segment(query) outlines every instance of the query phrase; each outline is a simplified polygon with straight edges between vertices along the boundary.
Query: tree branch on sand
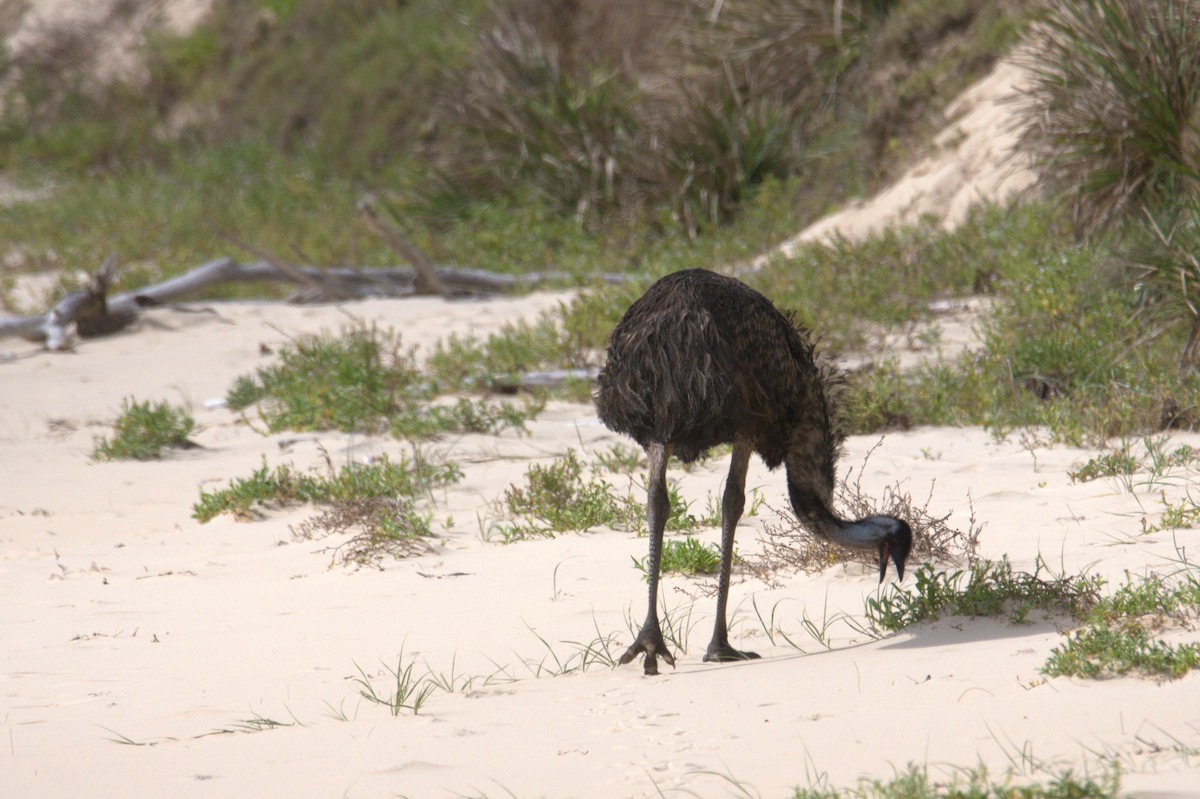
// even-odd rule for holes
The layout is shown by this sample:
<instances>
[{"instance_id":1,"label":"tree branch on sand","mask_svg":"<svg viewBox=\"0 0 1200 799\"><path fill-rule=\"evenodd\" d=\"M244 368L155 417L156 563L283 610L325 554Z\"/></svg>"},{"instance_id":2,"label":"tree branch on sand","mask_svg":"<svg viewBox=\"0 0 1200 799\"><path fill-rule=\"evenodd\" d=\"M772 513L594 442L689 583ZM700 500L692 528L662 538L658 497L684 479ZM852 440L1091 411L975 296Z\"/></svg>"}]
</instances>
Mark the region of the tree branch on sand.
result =
<instances>
[{"instance_id":1,"label":"tree branch on sand","mask_svg":"<svg viewBox=\"0 0 1200 799\"><path fill-rule=\"evenodd\" d=\"M428 292L419 288L419 271L403 267L363 269L349 267L319 268L284 265L277 258L245 263L221 257L157 284L109 297L107 292L116 275L116 254L108 256L86 289L68 293L51 310L43 314L0 319L0 338L15 336L42 343L51 351L71 348L71 325L82 339L118 332L137 319L143 309L166 306L220 284L247 282L279 282L299 285L301 289L288 299L292 302L324 302L375 297L407 297ZM434 268L428 262L443 296L454 297L509 293L569 279L568 274L548 272L519 275L497 274L475 269ZM605 282L620 282L624 276L603 276Z\"/></svg>"}]
</instances>

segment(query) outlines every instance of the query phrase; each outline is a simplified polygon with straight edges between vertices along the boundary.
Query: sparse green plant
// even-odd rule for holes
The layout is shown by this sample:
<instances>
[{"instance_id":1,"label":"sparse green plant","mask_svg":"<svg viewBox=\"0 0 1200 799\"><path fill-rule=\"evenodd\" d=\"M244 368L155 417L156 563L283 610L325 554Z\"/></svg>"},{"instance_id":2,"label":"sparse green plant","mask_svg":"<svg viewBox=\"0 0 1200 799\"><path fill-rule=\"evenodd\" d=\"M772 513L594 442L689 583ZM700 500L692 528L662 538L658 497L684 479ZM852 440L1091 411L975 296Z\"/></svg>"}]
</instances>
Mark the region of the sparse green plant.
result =
<instances>
[{"instance_id":1,"label":"sparse green plant","mask_svg":"<svg viewBox=\"0 0 1200 799\"><path fill-rule=\"evenodd\" d=\"M266 390L253 374L244 374L236 377L226 394L225 400L227 407L234 411L242 411L267 396Z\"/></svg>"},{"instance_id":2,"label":"sparse green plant","mask_svg":"<svg viewBox=\"0 0 1200 799\"><path fill-rule=\"evenodd\" d=\"M691 502L684 499L676 482L669 482L667 487L669 515L664 527L665 531L692 533L702 522L690 513ZM644 486L635 482L638 491L629 493L618 503L619 522L624 529L635 531L640 535L648 534L647 524Z\"/></svg>"},{"instance_id":3,"label":"sparse green plant","mask_svg":"<svg viewBox=\"0 0 1200 799\"><path fill-rule=\"evenodd\" d=\"M537 399L525 398L520 406L511 402L490 403L484 400L475 400L468 398L459 398L453 405L415 405L399 410L391 416L391 431L396 437L413 438L423 438L446 432L496 435L508 429L515 430L519 433L528 433L527 423L538 415L544 408L544 402Z\"/></svg>"},{"instance_id":4,"label":"sparse green plant","mask_svg":"<svg viewBox=\"0 0 1200 799\"><path fill-rule=\"evenodd\" d=\"M1120 479L1128 486L1131 482L1131 478L1141 464L1138 458L1131 453L1129 446L1125 442L1120 447L1090 458L1081 468L1067 472L1073 483L1080 483L1106 477L1116 477Z\"/></svg>"},{"instance_id":5,"label":"sparse green plant","mask_svg":"<svg viewBox=\"0 0 1200 799\"><path fill-rule=\"evenodd\" d=\"M106 436L94 436L92 458L99 461L132 459L137 460L159 460L167 449L186 449L198 446L188 439L195 427L195 420L186 409L173 407L165 402L137 401L131 397L122 401L122 411L114 425L114 432L111 440Z\"/></svg>"},{"instance_id":6,"label":"sparse green plant","mask_svg":"<svg viewBox=\"0 0 1200 799\"><path fill-rule=\"evenodd\" d=\"M916 623L935 620L947 616L1000 616L1017 623L1024 622L1031 611L1038 609L1049 615L1064 614L1073 618L1082 618L1097 602L1102 582L1095 576L1053 576L1039 557L1034 573L1015 571L1006 558L998 562L983 560L975 562L965 571L943 572L926 563L916 570L913 588L893 585L876 597L867 599L867 617L873 626L886 631L896 631Z\"/></svg>"},{"instance_id":7,"label":"sparse green plant","mask_svg":"<svg viewBox=\"0 0 1200 799\"><path fill-rule=\"evenodd\" d=\"M506 489L503 502L508 514L516 520L513 524L501 526L500 531L505 544L536 537L548 537L561 532L586 530L594 526L611 524L619 519L619 510L607 483L597 480L584 481L582 477L583 465L574 450L568 450L564 456L549 464L534 464L526 471L525 486L513 485Z\"/></svg>"},{"instance_id":8,"label":"sparse green plant","mask_svg":"<svg viewBox=\"0 0 1200 799\"><path fill-rule=\"evenodd\" d=\"M329 333L292 340L278 351L278 363L258 369L255 375L241 377L234 383L235 399L242 401L256 394L260 396L259 414L269 432L284 430L340 430L346 432L374 433L386 429L388 418L428 398L428 389L424 386L412 354L403 350L398 334L371 326L360 325L346 329L338 336Z\"/></svg>"},{"instance_id":9,"label":"sparse green plant","mask_svg":"<svg viewBox=\"0 0 1200 799\"><path fill-rule=\"evenodd\" d=\"M1110 763L1097 778L1075 774L1072 770L1058 771L1045 783L1016 780L1011 774L999 780L991 777L984 766L962 770L948 781L933 779L923 767L912 764L889 780L861 780L857 787L841 790L825 786L797 789L792 799L990 799L1117 799L1120 795L1120 770Z\"/></svg>"},{"instance_id":10,"label":"sparse green plant","mask_svg":"<svg viewBox=\"0 0 1200 799\"><path fill-rule=\"evenodd\" d=\"M411 351L405 351L396 333L362 325L344 330L340 335L328 334L291 341L280 350L278 363L237 378L227 394L227 403L237 411L259 401L258 413L270 433L282 430L317 430L334 429L350 432L376 433L385 430L400 438L426 438L447 432L497 434L509 428L525 433L525 425L545 408L542 401L526 397L521 404L460 397L452 404L433 404L437 381L422 374Z\"/></svg>"},{"instance_id":11,"label":"sparse green plant","mask_svg":"<svg viewBox=\"0 0 1200 799\"><path fill-rule=\"evenodd\" d=\"M375 675L369 675L360 665L354 664L359 675L352 678L361 697L372 703L387 707L392 716L398 716L407 711L416 716L437 687L436 683L415 673L415 661L411 660L406 664L401 650L395 667L385 664L380 672ZM381 691L375 687L372 676L387 678L387 688Z\"/></svg>"},{"instance_id":12,"label":"sparse green plant","mask_svg":"<svg viewBox=\"0 0 1200 799\"><path fill-rule=\"evenodd\" d=\"M1176 502L1168 501L1165 489L1160 494L1160 502L1162 509L1157 522L1149 522L1149 515L1142 517L1142 532L1146 534L1167 530L1188 529L1200 525L1200 505L1189 493Z\"/></svg>"},{"instance_id":13,"label":"sparse green plant","mask_svg":"<svg viewBox=\"0 0 1200 799\"><path fill-rule=\"evenodd\" d=\"M697 519L698 526L719 527L721 523L722 507L721 509L722 499L720 495L715 494L710 491L706 496L706 507L704 516ZM743 517L756 517L766 502L766 496L759 488L752 488L748 493L748 500L743 513Z\"/></svg>"},{"instance_id":14,"label":"sparse green plant","mask_svg":"<svg viewBox=\"0 0 1200 799\"><path fill-rule=\"evenodd\" d=\"M688 576L711 575L717 573L720 560L720 552L717 546L705 543L689 535L681 539L672 539L665 542L661 554L660 569L662 573L673 573ZM643 573L644 578L648 579L646 558L633 558L634 566Z\"/></svg>"},{"instance_id":15,"label":"sparse green plant","mask_svg":"<svg viewBox=\"0 0 1200 799\"><path fill-rule=\"evenodd\" d=\"M590 353L584 351L560 325L562 310L558 314L543 313L536 321L509 323L485 340L453 334L437 343L425 364L437 389L443 391L511 390L519 385L520 377L525 373L544 369L588 367Z\"/></svg>"},{"instance_id":16,"label":"sparse green plant","mask_svg":"<svg viewBox=\"0 0 1200 799\"><path fill-rule=\"evenodd\" d=\"M540 660L525 659L522 664L536 677L557 676L586 671L597 666L611 668L617 665L617 658L612 651L617 644L617 633L602 634L597 625L595 637L589 641L564 641L570 653L563 655L544 637L531 628L529 630L547 651Z\"/></svg>"},{"instance_id":17,"label":"sparse green plant","mask_svg":"<svg viewBox=\"0 0 1200 799\"><path fill-rule=\"evenodd\" d=\"M685 603L673 606L669 603L665 592L660 592L659 603L661 617L660 624L664 640L668 647L678 655L683 655L687 653L691 634L694 628L701 620L694 617L695 601L690 600ZM640 625L627 611L625 618L628 636L632 639L636 638Z\"/></svg>"},{"instance_id":18,"label":"sparse green plant","mask_svg":"<svg viewBox=\"0 0 1200 799\"><path fill-rule=\"evenodd\" d=\"M364 565L378 561L385 557L402 558L434 551L429 540L432 536L432 512L417 510L411 497L399 496L370 496L344 499L302 522L293 529L293 537L299 540L312 540L353 531L353 536L333 549L334 562Z\"/></svg>"},{"instance_id":19,"label":"sparse green plant","mask_svg":"<svg viewBox=\"0 0 1200 799\"><path fill-rule=\"evenodd\" d=\"M293 717L293 722L283 722L263 716L256 712L250 718L236 722L226 727L219 728L195 737L200 738L216 735L241 734L251 734L281 728L302 725Z\"/></svg>"},{"instance_id":20,"label":"sparse green plant","mask_svg":"<svg viewBox=\"0 0 1200 799\"><path fill-rule=\"evenodd\" d=\"M402 454L398 460L383 457L369 464L350 463L335 472L330 468L327 474L298 472L288 465L280 465L272 469L265 463L248 478L234 478L227 487L211 492L203 490L193 509L193 517L203 523L225 512L243 520L251 519L260 513L257 508L264 505L284 505L307 502L345 507L345 515L335 514L329 521L334 528L336 520L354 518L361 524L364 513L373 520L373 525L386 531L397 532L394 523L406 530L404 520L427 533L430 518L413 514L410 507L399 508L389 505L392 500L422 496L434 488L455 482L462 477L458 464L439 462L414 449L414 455ZM381 542L410 536L381 534ZM350 510L358 502L359 511Z\"/></svg>"},{"instance_id":21,"label":"sparse green plant","mask_svg":"<svg viewBox=\"0 0 1200 799\"><path fill-rule=\"evenodd\" d=\"M645 468L646 462L643 451L638 447L620 442L614 444L608 449L593 453L592 472L606 472L618 474L634 475Z\"/></svg>"},{"instance_id":22,"label":"sparse green plant","mask_svg":"<svg viewBox=\"0 0 1200 799\"><path fill-rule=\"evenodd\" d=\"M1200 666L1200 642L1172 644L1159 636L1170 628L1195 629L1200 612L1200 581L1193 571L1174 581L1155 575L1137 581L1130 579L1112 595L1100 599L1087 615L1085 626L1069 634L1066 642L1054 648L1043 667L1045 673L1052 676L1067 675L1094 678L1134 674L1177 679Z\"/></svg>"},{"instance_id":23,"label":"sparse green plant","mask_svg":"<svg viewBox=\"0 0 1200 799\"><path fill-rule=\"evenodd\" d=\"M1116 478L1127 491L1133 491L1135 487L1148 488L1163 480L1173 469L1190 467L1196 460L1196 451L1188 445L1182 445L1168 450L1169 437L1145 435L1141 440L1141 454L1135 454L1135 446L1123 438L1118 445L1091 458L1081 468L1067 472L1073 483L1080 483L1106 477ZM1147 474L1144 480L1135 481L1134 476L1144 468Z\"/></svg>"}]
</instances>

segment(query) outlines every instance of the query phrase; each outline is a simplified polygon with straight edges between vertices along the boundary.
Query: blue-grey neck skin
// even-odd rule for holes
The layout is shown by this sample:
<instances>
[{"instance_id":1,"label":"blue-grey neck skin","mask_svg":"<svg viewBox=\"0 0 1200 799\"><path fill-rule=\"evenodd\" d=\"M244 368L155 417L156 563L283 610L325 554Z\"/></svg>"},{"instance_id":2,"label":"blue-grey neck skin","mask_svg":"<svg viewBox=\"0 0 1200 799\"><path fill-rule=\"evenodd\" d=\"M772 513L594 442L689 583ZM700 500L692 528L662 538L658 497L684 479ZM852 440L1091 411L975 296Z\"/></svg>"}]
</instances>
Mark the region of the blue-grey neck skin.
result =
<instances>
[{"instance_id":1,"label":"blue-grey neck skin","mask_svg":"<svg viewBox=\"0 0 1200 799\"><path fill-rule=\"evenodd\" d=\"M814 534L841 546L863 550L877 550L896 529L896 520L886 516L875 516L855 521L843 519L834 514L827 501L801 479L797 479L793 469L789 468L788 473L789 496L793 510L802 523Z\"/></svg>"}]
</instances>

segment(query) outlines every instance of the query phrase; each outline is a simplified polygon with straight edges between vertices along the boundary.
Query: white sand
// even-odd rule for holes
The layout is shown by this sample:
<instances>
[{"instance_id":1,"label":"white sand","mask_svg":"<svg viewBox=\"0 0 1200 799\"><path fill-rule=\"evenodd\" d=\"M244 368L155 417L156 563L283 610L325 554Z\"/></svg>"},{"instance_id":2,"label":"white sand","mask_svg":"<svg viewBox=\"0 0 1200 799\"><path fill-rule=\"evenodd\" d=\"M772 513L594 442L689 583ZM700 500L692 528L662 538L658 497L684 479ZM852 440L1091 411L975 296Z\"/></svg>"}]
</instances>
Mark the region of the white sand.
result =
<instances>
[{"instance_id":1,"label":"white sand","mask_svg":"<svg viewBox=\"0 0 1200 799\"><path fill-rule=\"evenodd\" d=\"M534 663L554 663L540 637L563 659L601 633L615 633L615 648L631 641L626 619L644 614L644 584L629 559L644 555L645 539L608 529L507 546L481 540L506 486L520 480L529 462L576 448L591 454L616 442L586 405L553 403L525 436L455 436L434 445L465 466L461 483L435 496L435 527L454 517L435 555L385 563L381 570L329 568L328 541L293 543L289 528L312 514L311 508L293 508L249 524L222 517L202 526L189 517L200 487L217 488L267 462L307 469L322 463L318 442L338 464L371 451L399 452L401 444L332 434L259 436L226 409L205 410L202 402L222 395L234 377L266 362L258 345L344 324L340 309L235 304L219 307L219 316L158 313L141 330L54 355L8 341L17 358L0 367L0 586L0 765L4 797L127 796L651 796L686 789L703 796L736 794L732 779L767 797L822 776L844 785L863 775L887 777L911 761L942 769L985 762L994 772L1027 762L1094 767L1098 754L1115 756L1127 770L1127 787L1193 797L1200 785L1200 681L1043 679L1038 670L1061 637L1050 622L1013 626L986 620L953 618L874 641L835 621L829 651L804 632L802 621L860 617L876 586L869 569L836 567L818 575L790 575L778 589L744 578L733 587L734 641L765 655L760 662L716 667L699 662L711 631L712 605L695 580L667 578L666 607L691 628L676 670L645 679L638 665L537 678ZM1096 571L1113 579L1168 566L1176 546L1169 534L1140 535L1142 512L1156 509L1158 487L1130 494L1108 480L1072 486L1066 471L1088 453L998 442L979 430L928 429L887 436L869 463L864 487L873 494L895 481L965 526L972 496L986 554L1032 569L1039 552L1054 569ZM91 463L87 454L126 396L192 403L204 447L154 463ZM484 333L515 317L555 304L557 296L447 306L433 299L363 303L346 309L363 319L397 326L414 343L426 343L452 330ZM395 717L357 695L358 666L377 675L403 651L418 669L473 679L471 691L431 696L420 715ZM721 487L722 462L673 475L698 508ZM783 508L782 478L755 464L749 483ZM738 547L752 553L771 514L743 520ZM808 654L767 639L751 601ZM296 725L254 733L211 734L261 717ZM854 438L842 466L857 468L875 438ZM1184 491L1181 477L1164 486L1173 498Z\"/></svg>"}]
</instances>

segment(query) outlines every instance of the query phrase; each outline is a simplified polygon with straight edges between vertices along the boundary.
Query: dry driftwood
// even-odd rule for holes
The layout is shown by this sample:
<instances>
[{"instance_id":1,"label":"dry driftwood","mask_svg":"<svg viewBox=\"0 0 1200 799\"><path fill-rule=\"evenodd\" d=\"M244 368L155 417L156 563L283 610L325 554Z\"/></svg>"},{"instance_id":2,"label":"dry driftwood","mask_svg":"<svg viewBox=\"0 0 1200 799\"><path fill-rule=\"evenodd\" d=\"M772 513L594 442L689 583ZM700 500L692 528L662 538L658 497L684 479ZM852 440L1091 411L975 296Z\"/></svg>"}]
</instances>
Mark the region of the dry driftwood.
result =
<instances>
[{"instance_id":1,"label":"dry driftwood","mask_svg":"<svg viewBox=\"0 0 1200 799\"><path fill-rule=\"evenodd\" d=\"M302 289L290 299L300 302L317 302L350 299L414 296L419 273L410 268L357 269L348 267L323 269L280 265L276 260L241 263L229 258L216 259L155 285L107 297L107 288L115 275L116 257L108 257L89 288L64 296L51 311L40 315L0 319L0 337L17 336L44 343L49 350L69 348L69 329L73 323L82 338L114 332L134 321L143 309L180 301L218 284L242 282L281 282L299 285ZM534 273L517 276L497 274L472 269L440 268L433 270L439 284L450 297L505 293L567 279L563 273ZM607 282L620 282L626 277L607 275L601 278Z\"/></svg>"}]
</instances>

